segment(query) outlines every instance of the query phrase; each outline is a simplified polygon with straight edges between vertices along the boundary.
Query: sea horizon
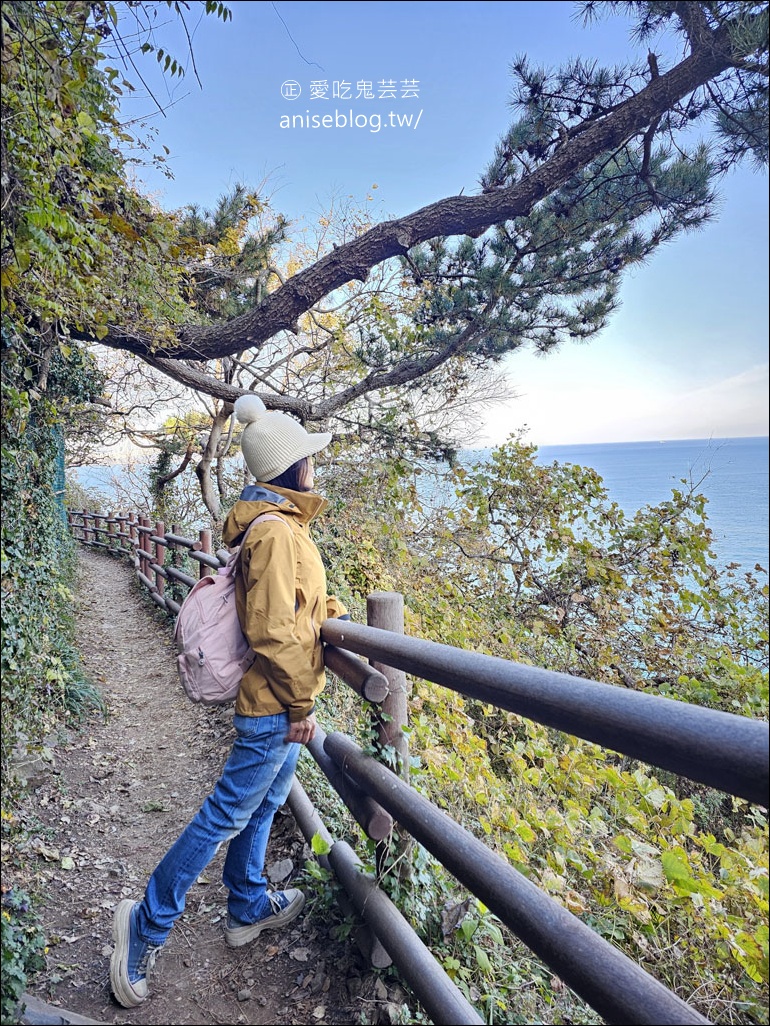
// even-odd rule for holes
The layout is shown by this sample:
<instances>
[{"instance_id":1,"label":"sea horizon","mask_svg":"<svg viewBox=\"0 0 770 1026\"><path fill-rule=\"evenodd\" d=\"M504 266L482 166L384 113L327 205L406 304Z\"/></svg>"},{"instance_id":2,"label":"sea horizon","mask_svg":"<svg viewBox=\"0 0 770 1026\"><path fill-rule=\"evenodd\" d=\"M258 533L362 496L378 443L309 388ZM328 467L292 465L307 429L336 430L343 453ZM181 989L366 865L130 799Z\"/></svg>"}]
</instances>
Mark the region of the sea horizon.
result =
<instances>
[{"instance_id":1,"label":"sea horizon","mask_svg":"<svg viewBox=\"0 0 770 1026\"><path fill-rule=\"evenodd\" d=\"M628 516L643 507L658 504L670 498L672 489L681 487L682 480L693 484L708 500L706 511L717 557L722 564L737 563L749 570L758 564L767 571L770 561L768 511L768 435L631 441L537 446L537 459L546 462L575 463L593 468L602 478L611 500L616 501ZM125 465L115 464L111 466L93 465L68 471L84 488L100 492L110 488L110 478ZM459 450L470 461L481 461L495 446Z\"/></svg>"},{"instance_id":2,"label":"sea horizon","mask_svg":"<svg viewBox=\"0 0 770 1026\"><path fill-rule=\"evenodd\" d=\"M748 570L759 564L766 572L770 561L768 502L768 435L753 435L652 441L595 443L538 446L536 458L542 462L572 463L593 468L602 478L609 495L630 516L645 505L655 505L670 498L672 489L681 487L682 480L693 486L708 499L706 510L708 526L712 530L714 550L722 564L737 563ZM494 447L468 451L470 459L483 459Z\"/></svg>"},{"instance_id":3,"label":"sea horizon","mask_svg":"<svg viewBox=\"0 0 770 1026\"><path fill-rule=\"evenodd\" d=\"M713 443L732 441L754 441L767 440L770 444L770 433L760 435L730 435L702 437L698 436L677 438L649 439L638 439L631 441L579 442L562 442L538 443L523 437L522 443L528 445L535 445L538 449L549 448L584 448L596 446L633 446L649 444L685 444L694 442ZM492 450L506 443L503 441L487 445L462 447L459 451L466 452L479 452Z\"/></svg>"}]
</instances>

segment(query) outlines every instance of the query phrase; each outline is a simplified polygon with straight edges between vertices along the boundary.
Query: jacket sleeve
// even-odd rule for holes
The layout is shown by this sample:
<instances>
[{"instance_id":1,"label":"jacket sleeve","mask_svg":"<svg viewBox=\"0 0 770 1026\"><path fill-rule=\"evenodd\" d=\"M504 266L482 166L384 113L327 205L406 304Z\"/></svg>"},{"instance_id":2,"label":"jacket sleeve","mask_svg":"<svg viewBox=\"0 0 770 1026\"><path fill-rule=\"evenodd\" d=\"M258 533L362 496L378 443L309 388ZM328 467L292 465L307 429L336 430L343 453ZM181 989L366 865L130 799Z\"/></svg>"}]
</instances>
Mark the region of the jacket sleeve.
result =
<instances>
[{"instance_id":1,"label":"jacket sleeve","mask_svg":"<svg viewBox=\"0 0 770 1026\"><path fill-rule=\"evenodd\" d=\"M334 596L327 596L326 601L326 614L327 618L350 618L346 607Z\"/></svg>"},{"instance_id":2,"label":"jacket sleeve","mask_svg":"<svg viewBox=\"0 0 770 1026\"><path fill-rule=\"evenodd\" d=\"M243 629L255 654L255 663L268 682L276 698L288 710L291 722L303 719L313 711L315 694L319 691L318 676L298 635L295 611L295 582L296 548L292 530L287 525L273 521L262 524L250 532L242 566L246 591L246 616Z\"/></svg>"}]
</instances>

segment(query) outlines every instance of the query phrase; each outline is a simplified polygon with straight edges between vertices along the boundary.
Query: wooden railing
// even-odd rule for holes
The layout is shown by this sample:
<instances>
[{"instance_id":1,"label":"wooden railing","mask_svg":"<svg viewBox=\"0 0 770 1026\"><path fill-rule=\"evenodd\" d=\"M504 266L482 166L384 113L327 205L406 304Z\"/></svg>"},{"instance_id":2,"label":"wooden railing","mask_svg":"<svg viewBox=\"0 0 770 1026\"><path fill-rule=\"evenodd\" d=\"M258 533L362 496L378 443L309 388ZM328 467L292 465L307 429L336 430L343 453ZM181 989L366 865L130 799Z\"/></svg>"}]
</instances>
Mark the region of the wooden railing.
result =
<instances>
[{"instance_id":1,"label":"wooden railing","mask_svg":"<svg viewBox=\"0 0 770 1026\"><path fill-rule=\"evenodd\" d=\"M402 596L378 592L367 600L367 625L327 619L322 628L326 666L372 705L383 762L366 754L344 734L319 732L308 749L366 834L382 846L396 821L475 895L569 986L609 1022L652 1024L709 1023L703 1016L577 918L408 784L406 673L429 680L468 696L766 807L768 790L768 728L766 723L404 636ZM298 780L288 802L307 841L320 834L329 848L318 860L334 872L369 930L368 951L375 965L395 964L435 1024L482 1024L485 1020L443 970L347 844L332 837ZM78 541L132 557L138 577L156 603L175 616L181 604L169 594L169 583L190 588L197 579L172 565L181 550L198 563L200 577L226 563L228 551L211 552L211 532L202 531L195 541L137 516L69 511L71 530Z\"/></svg>"}]
</instances>

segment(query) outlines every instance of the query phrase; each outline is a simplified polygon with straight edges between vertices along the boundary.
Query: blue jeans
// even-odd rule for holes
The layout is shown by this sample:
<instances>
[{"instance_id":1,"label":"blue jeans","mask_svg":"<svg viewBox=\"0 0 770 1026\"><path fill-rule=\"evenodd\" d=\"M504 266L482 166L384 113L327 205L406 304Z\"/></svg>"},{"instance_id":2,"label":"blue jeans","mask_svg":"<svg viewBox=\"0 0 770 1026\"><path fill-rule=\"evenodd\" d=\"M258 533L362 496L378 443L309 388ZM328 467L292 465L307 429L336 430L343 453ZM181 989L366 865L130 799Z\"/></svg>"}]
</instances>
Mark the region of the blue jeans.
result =
<instances>
[{"instance_id":1,"label":"blue jeans","mask_svg":"<svg viewBox=\"0 0 770 1026\"><path fill-rule=\"evenodd\" d=\"M288 713L260 717L234 716L237 737L221 775L212 793L152 874L138 913L137 925L140 937L151 945L164 943L175 921L184 910L186 894L215 855L222 843L229 841L222 880L229 891L228 911L238 922L251 923L263 918L270 908L265 880L262 874L268 839L275 812L288 798L301 746L283 741L289 729Z\"/></svg>"}]
</instances>

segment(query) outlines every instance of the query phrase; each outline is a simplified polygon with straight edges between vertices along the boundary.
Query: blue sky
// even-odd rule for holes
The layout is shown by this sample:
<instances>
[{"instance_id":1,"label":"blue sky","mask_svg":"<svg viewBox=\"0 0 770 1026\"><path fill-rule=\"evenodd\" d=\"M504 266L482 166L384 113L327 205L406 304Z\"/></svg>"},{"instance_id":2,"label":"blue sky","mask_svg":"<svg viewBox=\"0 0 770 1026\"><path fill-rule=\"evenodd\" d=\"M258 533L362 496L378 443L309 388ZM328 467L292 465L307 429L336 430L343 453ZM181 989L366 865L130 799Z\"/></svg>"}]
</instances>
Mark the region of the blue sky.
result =
<instances>
[{"instance_id":1,"label":"blue sky","mask_svg":"<svg viewBox=\"0 0 770 1026\"><path fill-rule=\"evenodd\" d=\"M238 180L255 185L265 180L273 205L298 225L318 219L335 197L370 207L376 219L402 215L448 195L472 192L509 120L510 60L523 52L535 63L556 65L575 55L620 64L636 51L625 18L613 17L583 29L572 2L268 2L233 2L233 21L189 18L200 88L190 66L184 80L147 80L168 111L149 120L170 152L171 181L149 170L140 173L146 189L168 210L194 201L206 207ZM540 445L636 440L764 435L768 434L768 175L743 167L722 183L717 217L707 228L671 242L625 280L621 307L606 330L588 345L566 347L544 359L525 353L512 354L504 366L517 398L480 416L473 444L495 444L524 424L530 440ZM157 33L158 43L182 59L187 49L171 21ZM281 118L331 115L330 128L281 127ZM138 118L152 111L147 99L137 98L125 110ZM282 85L294 82L302 90L297 100L284 99ZM342 125L352 112L360 127Z\"/></svg>"}]
</instances>

